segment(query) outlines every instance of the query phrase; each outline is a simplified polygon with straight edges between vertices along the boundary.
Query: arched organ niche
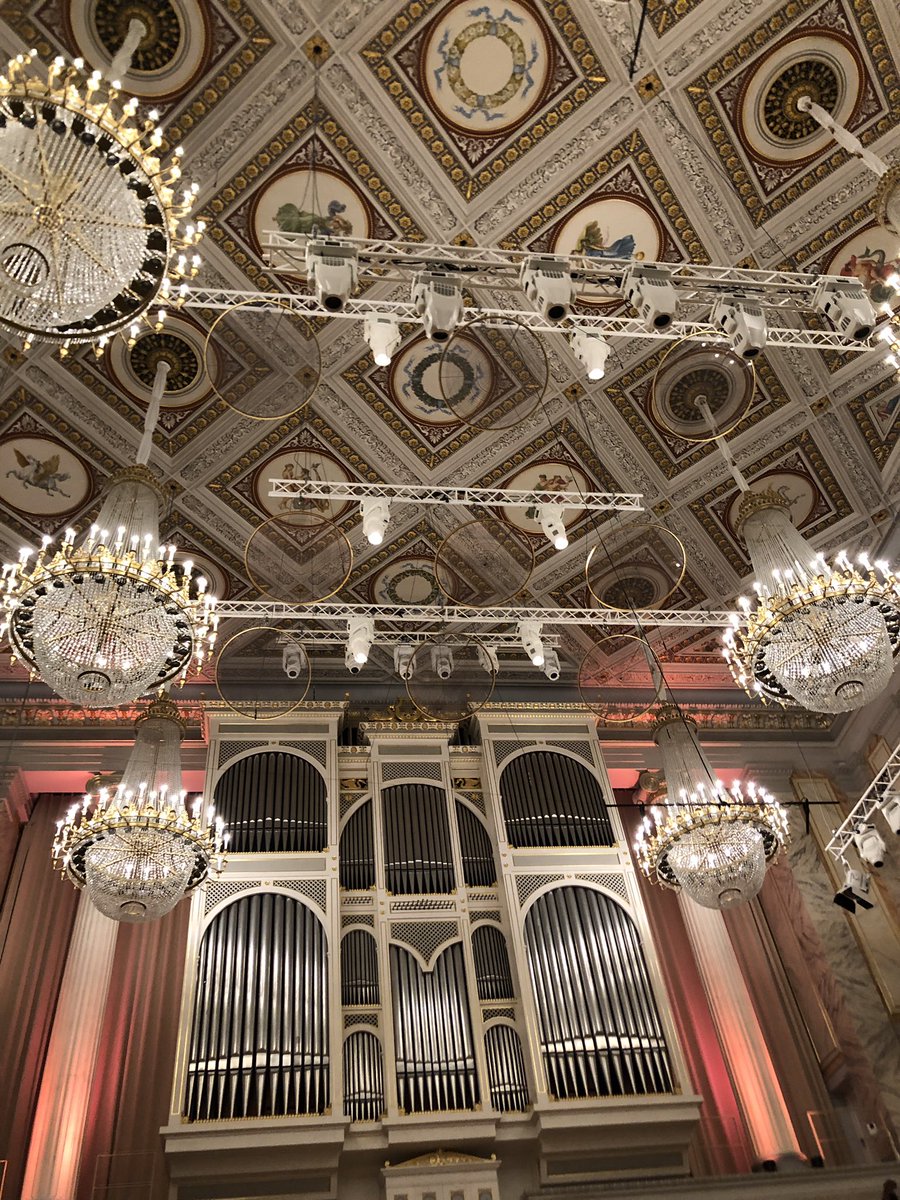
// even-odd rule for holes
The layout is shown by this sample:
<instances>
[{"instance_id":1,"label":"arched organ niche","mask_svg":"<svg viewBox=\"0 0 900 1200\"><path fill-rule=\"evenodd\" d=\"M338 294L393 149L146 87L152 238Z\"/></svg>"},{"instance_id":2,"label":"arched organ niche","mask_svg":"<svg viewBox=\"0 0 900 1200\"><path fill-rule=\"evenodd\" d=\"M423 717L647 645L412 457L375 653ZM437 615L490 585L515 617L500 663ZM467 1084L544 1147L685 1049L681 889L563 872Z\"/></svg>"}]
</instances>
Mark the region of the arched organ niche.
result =
<instances>
[{"instance_id":1,"label":"arched organ niche","mask_svg":"<svg viewBox=\"0 0 900 1200\"><path fill-rule=\"evenodd\" d=\"M595 775L583 764L564 754L540 750L525 753L511 760L500 776L500 792L507 842L517 848L611 846L615 841L601 787Z\"/></svg>"},{"instance_id":2,"label":"arched organ niche","mask_svg":"<svg viewBox=\"0 0 900 1200\"><path fill-rule=\"evenodd\" d=\"M492 887L497 881L496 863L490 838L487 829L479 817L463 803L457 800L455 806L460 846L463 881L467 887Z\"/></svg>"},{"instance_id":3,"label":"arched organ niche","mask_svg":"<svg viewBox=\"0 0 900 1200\"><path fill-rule=\"evenodd\" d=\"M377 1037L368 1031L356 1031L346 1038L343 1047L343 1085L345 1114L353 1121L377 1121L384 1113L383 1055L381 1045Z\"/></svg>"},{"instance_id":4,"label":"arched organ niche","mask_svg":"<svg viewBox=\"0 0 900 1200\"><path fill-rule=\"evenodd\" d=\"M384 833L386 889L395 895L450 893L456 888L456 881L445 792L441 788L421 783L409 783L383 788L381 794Z\"/></svg>"},{"instance_id":5,"label":"arched organ niche","mask_svg":"<svg viewBox=\"0 0 900 1200\"><path fill-rule=\"evenodd\" d=\"M199 1120L324 1113L330 1103L327 944L324 927L311 908L287 894L262 891L234 900L211 920L201 940L190 1044L184 1115Z\"/></svg>"},{"instance_id":6,"label":"arched organ niche","mask_svg":"<svg viewBox=\"0 0 900 1200\"><path fill-rule=\"evenodd\" d=\"M368 890L375 887L376 879L375 870L372 802L367 800L353 810L344 825L339 842L339 882L341 887L350 890Z\"/></svg>"},{"instance_id":7,"label":"arched organ niche","mask_svg":"<svg viewBox=\"0 0 900 1200\"><path fill-rule=\"evenodd\" d=\"M472 934L472 945L477 989L479 1000L485 1001L513 998L515 994L511 974L506 942L502 932L494 925L482 925L475 928Z\"/></svg>"},{"instance_id":8,"label":"arched organ niche","mask_svg":"<svg viewBox=\"0 0 900 1200\"><path fill-rule=\"evenodd\" d=\"M219 778L214 791L214 803L231 834L230 853L285 853L322 851L327 843L327 804L325 779L313 764L298 755L279 750L250 755L237 761Z\"/></svg>"},{"instance_id":9,"label":"arched organ niche","mask_svg":"<svg viewBox=\"0 0 900 1200\"><path fill-rule=\"evenodd\" d=\"M473 1109L479 1100L479 1093L462 945L455 941L441 952L430 970L425 971L411 952L396 944L390 945L391 986L398 1100L401 1109L407 1113Z\"/></svg>"},{"instance_id":10,"label":"arched organ niche","mask_svg":"<svg viewBox=\"0 0 900 1200\"><path fill-rule=\"evenodd\" d=\"M341 942L340 968L341 972L341 1002L344 1007L377 1006L380 1002L377 953L377 946L374 936L365 930L353 929L344 936Z\"/></svg>"},{"instance_id":11,"label":"arched organ niche","mask_svg":"<svg viewBox=\"0 0 900 1200\"><path fill-rule=\"evenodd\" d=\"M563 886L540 895L527 913L524 931L528 963L536 1002L542 1054L550 1093L558 1099L672 1092L673 1082L663 1031L638 933L629 914L607 895L585 887Z\"/></svg>"},{"instance_id":12,"label":"arched organ niche","mask_svg":"<svg viewBox=\"0 0 900 1200\"><path fill-rule=\"evenodd\" d=\"M485 1032L485 1050L492 1107L501 1112L525 1111L530 1103L522 1045L516 1030L508 1025L499 1023L490 1026Z\"/></svg>"}]
</instances>

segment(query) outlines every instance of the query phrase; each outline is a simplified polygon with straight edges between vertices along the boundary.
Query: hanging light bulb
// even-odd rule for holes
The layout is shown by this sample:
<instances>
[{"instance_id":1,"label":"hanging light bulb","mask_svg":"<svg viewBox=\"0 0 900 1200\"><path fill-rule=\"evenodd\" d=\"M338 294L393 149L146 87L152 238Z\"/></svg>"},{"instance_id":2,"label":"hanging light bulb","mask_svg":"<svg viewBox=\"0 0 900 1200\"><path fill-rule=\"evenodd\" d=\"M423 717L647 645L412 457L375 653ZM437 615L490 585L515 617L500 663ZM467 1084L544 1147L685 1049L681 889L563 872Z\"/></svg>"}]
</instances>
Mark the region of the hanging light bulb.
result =
<instances>
[{"instance_id":1,"label":"hanging light bulb","mask_svg":"<svg viewBox=\"0 0 900 1200\"><path fill-rule=\"evenodd\" d=\"M14 657L23 659L61 698L92 708L130 703L188 671L193 659L200 663L216 641L215 599L206 593L206 580L174 564L175 546L159 546L159 506L162 495L158 480L144 464L122 469L113 476L97 522L77 543L74 530L67 530L60 545L54 548L47 537L36 555L23 548L17 562L3 566L4 589L0 601Z\"/></svg>"},{"instance_id":2,"label":"hanging light bulb","mask_svg":"<svg viewBox=\"0 0 900 1200\"><path fill-rule=\"evenodd\" d=\"M186 793L182 790L180 744L185 727L172 700L160 697L137 720L135 744L120 783L113 792L102 787L90 792L59 821L52 851L54 865L78 887L84 887L96 909L114 920L133 923L156 919L164 915L212 873L217 874L223 869L229 835L211 806L205 809L199 797L187 806Z\"/></svg>"},{"instance_id":3,"label":"hanging light bulb","mask_svg":"<svg viewBox=\"0 0 900 1200\"><path fill-rule=\"evenodd\" d=\"M675 705L663 705L653 734L662 756L666 791L643 821L634 847L640 868L648 879L670 888L683 891L693 901L706 908L723 909L753 898L761 887L768 864L774 860L788 836L786 811L769 793L754 784L726 786L714 773L697 739L696 728Z\"/></svg>"},{"instance_id":4,"label":"hanging light bulb","mask_svg":"<svg viewBox=\"0 0 900 1200\"><path fill-rule=\"evenodd\" d=\"M744 539L756 574L757 604L741 603L724 635L724 656L736 681L751 695L785 704L796 704L813 711L835 713L859 709L880 693L891 679L894 655L900 650L900 580L886 562L872 563L862 555L855 566L842 550L831 565L812 549L790 520L789 503L773 490L746 492L738 508L737 525Z\"/></svg>"}]
</instances>

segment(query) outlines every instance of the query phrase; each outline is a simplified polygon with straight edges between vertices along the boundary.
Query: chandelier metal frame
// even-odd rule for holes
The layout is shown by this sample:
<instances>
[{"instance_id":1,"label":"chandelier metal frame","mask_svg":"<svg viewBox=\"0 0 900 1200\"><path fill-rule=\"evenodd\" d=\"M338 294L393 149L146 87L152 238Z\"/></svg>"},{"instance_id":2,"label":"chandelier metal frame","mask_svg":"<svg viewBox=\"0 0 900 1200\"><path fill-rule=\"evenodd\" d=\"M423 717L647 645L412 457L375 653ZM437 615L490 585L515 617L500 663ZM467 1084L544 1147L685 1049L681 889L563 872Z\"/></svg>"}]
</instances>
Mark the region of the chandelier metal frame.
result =
<instances>
[{"instance_id":1,"label":"chandelier metal frame","mask_svg":"<svg viewBox=\"0 0 900 1200\"><path fill-rule=\"evenodd\" d=\"M37 146L41 178L35 182L18 175L9 163L0 166L0 181L21 198L20 220L31 221L58 260L66 250L94 263L93 250L72 217L73 181L53 172L52 157L65 138L75 153L96 154L96 179L106 171L120 174L119 191L131 191L142 213L142 224L127 221L122 213L93 212L86 197L78 201L86 219L143 233L143 251L126 264L127 278L117 279L118 293L78 320L41 321L27 315L31 297L38 310L50 308L51 300L38 294L46 282L62 303L68 281L54 272L54 263L36 246L24 240L0 246L0 273L6 276L5 285L18 296L18 302L0 313L0 328L23 338L26 348L36 339L61 344L64 352L70 343L96 342L102 347L111 335L129 326L134 339L143 320L160 329L169 299L182 300L201 263L194 249L204 230L204 221L188 221L197 185L179 191L181 147L164 161L160 150L164 139L155 111L143 123L136 120L137 102L133 97L121 105L117 82L105 80L98 69L89 74L80 58L69 65L59 56L44 68L34 50L10 60L5 74L0 74L0 112L4 128L14 125L31 133ZM153 306L160 306L154 321L146 317ZM111 277L114 269L104 263L103 270Z\"/></svg>"}]
</instances>

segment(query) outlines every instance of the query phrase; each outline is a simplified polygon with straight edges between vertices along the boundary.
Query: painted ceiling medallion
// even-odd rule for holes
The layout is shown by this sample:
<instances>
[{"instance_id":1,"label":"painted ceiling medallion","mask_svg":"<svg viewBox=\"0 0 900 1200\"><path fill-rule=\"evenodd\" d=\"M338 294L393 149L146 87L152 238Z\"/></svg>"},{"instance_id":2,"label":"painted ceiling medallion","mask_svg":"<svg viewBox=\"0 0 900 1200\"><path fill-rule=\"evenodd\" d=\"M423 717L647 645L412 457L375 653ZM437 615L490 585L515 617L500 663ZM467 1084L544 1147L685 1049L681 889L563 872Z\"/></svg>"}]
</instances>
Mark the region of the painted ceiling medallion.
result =
<instances>
[{"instance_id":1,"label":"painted ceiling medallion","mask_svg":"<svg viewBox=\"0 0 900 1200\"><path fill-rule=\"evenodd\" d=\"M754 366L736 354L724 343L687 339L673 344L663 355L655 373L651 390L650 415L654 422L670 435L691 443L704 443L731 432L746 416L754 397L755 377Z\"/></svg>"},{"instance_id":2,"label":"painted ceiling medallion","mask_svg":"<svg viewBox=\"0 0 900 1200\"><path fill-rule=\"evenodd\" d=\"M253 486L254 497L258 507L274 517L282 518L294 524L302 522L307 514L311 523L316 523L323 518L336 519L350 508L349 502L321 499L310 499L298 496L284 497L269 497L270 479L308 480L346 483L352 478L342 463L331 456L314 449L294 449L279 453L266 460L255 472Z\"/></svg>"},{"instance_id":3,"label":"painted ceiling medallion","mask_svg":"<svg viewBox=\"0 0 900 1200\"><path fill-rule=\"evenodd\" d=\"M434 110L451 124L461 125L467 132L482 131L499 132L521 122L540 103L547 80L550 58L546 29L529 8L510 0L501 6L488 4L473 9L468 2L453 6L435 22L425 47L421 78Z\"/></svg>"},{"instance_id":4,"label":"painted ceiling medallion","mask_svg":"<svg viewBox=\"0 0 900 1200\"><path fill-rule=\"evenodd\" d=\"M183 27L177 10L169 0L129 0L124 5L111 0L96 0L91 15L97 34L110 56L115 55L123 42L131 21L136 19L142 22L147 30L132 59L131 70L143 72L159 71L169 65L178 53L183 35Z\"/></svg>"},{"instance_id":5,"label":"painted ceiling medallion","mask_svg":"<svg viewBox=\"0 0 900 1200\"><path fill-rule=\"evenodd\" d=\"M453 184L469 201L590 99L607 81L571 6L564 2L546 6L519 0L502 0L475 5L469 0L446 4L435 17L420 0L409 0L361 51L365 63Z\"/></svg>"},{"instance_id":6,"label":"painted ceiling medallion","mask_svg":"<svg viewBox=\"0 0 900 1200\"><path fill-rule=\"evenodd\" d=\"M491 358L479 341L462 333L455 336L444 352L441 346L422 337L417 338L402 349L391 365L388 386L392 397L398 408L413 422L435 426L458 425L462 420L474 418L490 400L494 386L494 371Z\"/></svg>"},{"instance_id":7,"label":"painted ceiling medallion","mask_svg":"<svg viewBox=\"0 0 900 1200\"><path fill-rule=\"evenodd\" d=\"M764 125L774 137L787 142L801 140L816 134L819 127L810 114L798 108L798 101L804 97L819 105L832 115L837 110L841 89L839 76L831 65L821 59L803 58L788 65L769 86L762 99Z\"/></svg>"},{"instance_id":8,"label":"painted ceiling medallion","mask_svg":"<svg viewBox=\"0 0 900 1200\"><path fill-rule=\"evenodd\" d=\"M82 460L60 441L42 437L13 436L0 443L0 504L13 508L30 516L61 516L78 508L87 500L92 489L90 473Z\"/></svg>"},{"instance_id":9,"label":"painted ceiling medallion","mask_svg":"<svg viewBox=\"0 0 900 1200\"><path fill-rule=\"evenodd\" d=\"M433 558L415 557L394 559L375 576L371 590L372 602L379 604L411 604L430 605L440 603L442 594L435 575Z\"/></svg>"},{"instance_id":10,"label":"painted ceiling medallion","mask_svg":"<svg viewBox=\"0 0 900 1200\"><path fill-rule=\"evenodd\" d=\"M164 361L169 367L165 390L172 392L180 392L192 387L201 371L199 356L187 341L176 334L167 331L149 334L138 340L130 350L129 359L132 371L145 387L152 388L155 375L159 364Z\"/></svg>"}]
</instances>

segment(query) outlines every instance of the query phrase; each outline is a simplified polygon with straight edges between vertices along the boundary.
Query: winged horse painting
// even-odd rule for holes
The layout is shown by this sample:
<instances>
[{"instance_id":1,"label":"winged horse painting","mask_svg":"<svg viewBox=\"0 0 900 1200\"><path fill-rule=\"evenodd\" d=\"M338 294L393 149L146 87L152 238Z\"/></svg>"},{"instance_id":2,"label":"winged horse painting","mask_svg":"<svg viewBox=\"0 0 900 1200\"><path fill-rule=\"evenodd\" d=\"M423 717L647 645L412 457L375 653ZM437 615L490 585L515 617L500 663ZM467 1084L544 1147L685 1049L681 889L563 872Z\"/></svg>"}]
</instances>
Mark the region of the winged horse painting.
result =
<instances>
[{"instance_id":1,"label":"winged horse painting","mask_svg":"<svg viewBox=\"0 0 900 1200\"><path fill-rule=\"evenodd\" d=\"M19 467L7 471L7 478L12 476L20 480L25 488L32 487L45 491L48 496L59 495L70 499L70 494L64 491L60 485L70 478L70 474L58 471L60 458L58 454L53 455L44 461L30 455L23 454L18 448L13 449Z\"/></svg>"}]
</instances>

